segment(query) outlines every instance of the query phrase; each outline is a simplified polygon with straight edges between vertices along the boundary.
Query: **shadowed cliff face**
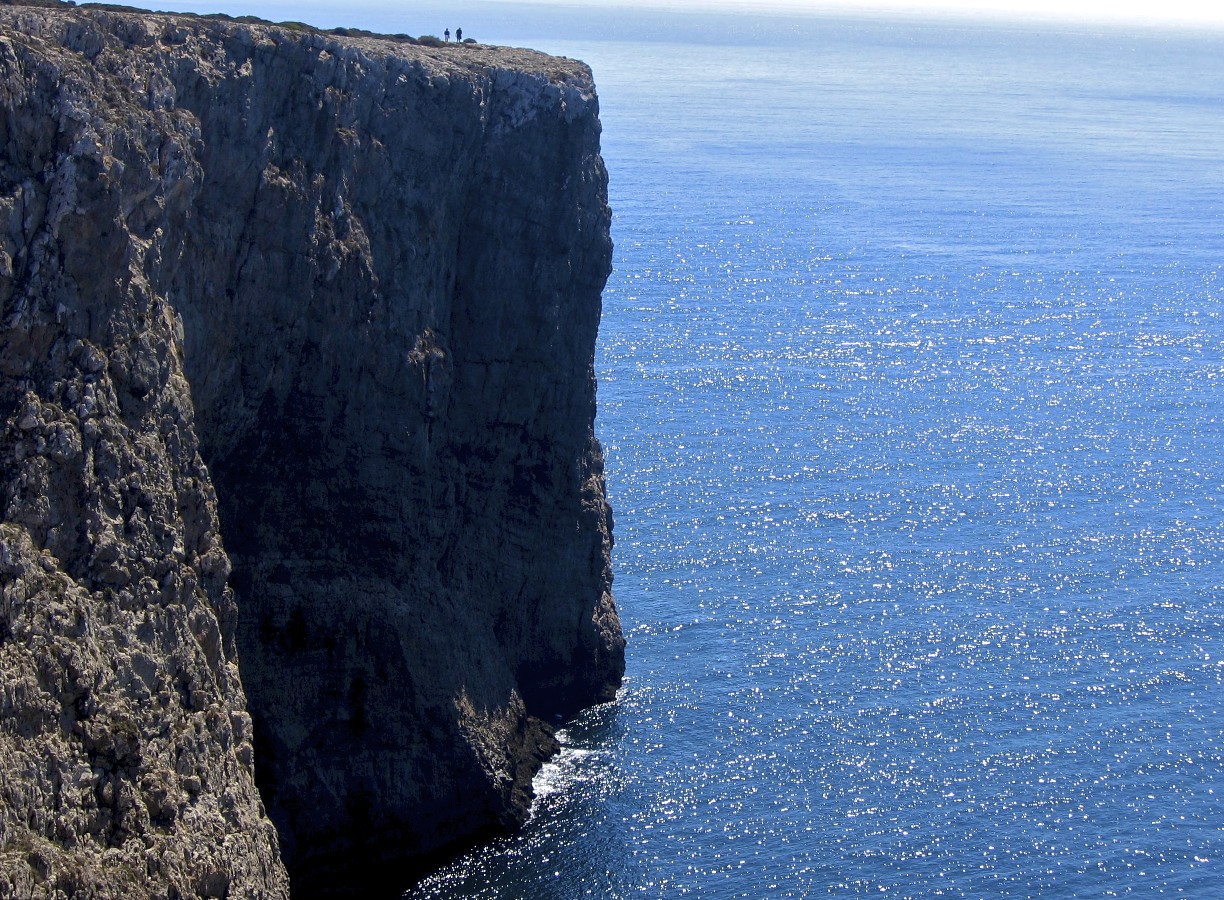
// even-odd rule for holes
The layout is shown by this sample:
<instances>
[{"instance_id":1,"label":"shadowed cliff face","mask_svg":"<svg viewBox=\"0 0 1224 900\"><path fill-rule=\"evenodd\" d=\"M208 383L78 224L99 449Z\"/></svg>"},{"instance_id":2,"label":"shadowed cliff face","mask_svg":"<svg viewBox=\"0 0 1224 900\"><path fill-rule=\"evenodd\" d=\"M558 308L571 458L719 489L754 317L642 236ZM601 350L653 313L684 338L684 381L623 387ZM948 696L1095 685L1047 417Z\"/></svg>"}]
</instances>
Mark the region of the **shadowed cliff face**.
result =
<instances>
[{"instance_id":1,"label":"shadowed cliff face","mask_svg":"<svg viewBox=\"0 0 1224 900\"><path fill-rule=\"evenodd\" d=\"M545 721L611 698L623 672L623 643L610 591L610 523L594 422L593 346L611 251L596 102L585 66L525 52L455 47L437 50L189 18L0 8L0 206L4 455L4 536L36 607L61 575L83 616L114 619L107 604L168 618L153 639L169 650L151 664L170 683L178 670L207 672L225 721L245 722L236 656L254 721L255 776L280 839L296 896L393 891L436 854L522 821L538 761L555 747ZM56 845L54 827L22 821L21 799L4 798L4 849L25 832ZM142 707L132 714L138 744L147 746L166 715ZM28 730L6 697L0 739L22 748ZM174 658L177 604L202 663ZM18 653L10 604L0 625L0 661ZM249 784L249 734L228 737ZM52 622L44 629L70 653L79 639ZM69 726L65 754L90 754ZM275 836L270 833L269 888L276 892ZM230 816L230 830L251 840L260 833ZM112 705L133 702L120 674ZM167 566L183 586L167 601ZM31 675L62 706L65 691ZM64 730L49 718L39 734Z\"/></svg>"}]
</instances>

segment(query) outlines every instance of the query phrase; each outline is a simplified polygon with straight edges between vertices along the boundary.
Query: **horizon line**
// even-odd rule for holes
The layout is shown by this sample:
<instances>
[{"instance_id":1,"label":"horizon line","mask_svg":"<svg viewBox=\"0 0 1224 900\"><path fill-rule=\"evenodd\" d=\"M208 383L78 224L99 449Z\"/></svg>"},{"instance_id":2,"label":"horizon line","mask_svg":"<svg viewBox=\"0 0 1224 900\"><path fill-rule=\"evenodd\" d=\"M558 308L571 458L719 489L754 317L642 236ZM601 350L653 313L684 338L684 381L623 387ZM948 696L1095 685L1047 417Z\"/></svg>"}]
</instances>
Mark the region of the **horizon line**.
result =
<instances>
[{"instance_id":1,"label":"horizon line","mask_svg":"<svg viewBox=\"0 0 1224 900\"><path fill-rule=\"evenodd\" d=\"M1125 5L1093 3L1091 9L1077 6L1074 0L1044 0L1036 4L1019 0L996 0L992 4L978 0L766 0L760 3L741 0L565 0L476 0L498 5L569 6L578 8L633 9L695 13L719 13L746 12L775 15L824 15L933 17L963 21L1096 25L1116 27L1150 26L1173 29L1200 28L1224 31L1224 5L1209 15L1200 4L1188 5L1171 0L1160 4L1161 14L1151 11L1152 3L1141 4L1149 9L1139 10L1137 2Z\"/></svg>"}]
</instances>

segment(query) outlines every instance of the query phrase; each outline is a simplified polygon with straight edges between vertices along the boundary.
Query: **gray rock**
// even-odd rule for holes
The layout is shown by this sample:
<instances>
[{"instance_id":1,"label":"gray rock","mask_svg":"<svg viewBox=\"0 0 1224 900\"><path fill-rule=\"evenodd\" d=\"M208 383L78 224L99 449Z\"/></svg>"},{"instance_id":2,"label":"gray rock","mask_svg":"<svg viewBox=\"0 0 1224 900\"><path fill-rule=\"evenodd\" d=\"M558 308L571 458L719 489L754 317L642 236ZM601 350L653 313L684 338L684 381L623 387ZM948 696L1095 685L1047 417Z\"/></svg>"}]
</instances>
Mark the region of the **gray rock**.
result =
<instances>
[{"instance_id":1,"label":"gray rock","mask_svg":"<svg viewBox=\"0 0 1224 900\"><path fill-rule=\"evenodd\" d=\"M0 7L0 570L0 897L285 896L277 836L297 896L389 896L442 854L524 820L534 771L555 746L549 721L613 697L623 671L623 642L611 593L611 522L594 422L593 346L611 249L595 92L584 65L524 51L454 45L440 48L233 21L101 10Z\"/></svg>"}]
</instances>

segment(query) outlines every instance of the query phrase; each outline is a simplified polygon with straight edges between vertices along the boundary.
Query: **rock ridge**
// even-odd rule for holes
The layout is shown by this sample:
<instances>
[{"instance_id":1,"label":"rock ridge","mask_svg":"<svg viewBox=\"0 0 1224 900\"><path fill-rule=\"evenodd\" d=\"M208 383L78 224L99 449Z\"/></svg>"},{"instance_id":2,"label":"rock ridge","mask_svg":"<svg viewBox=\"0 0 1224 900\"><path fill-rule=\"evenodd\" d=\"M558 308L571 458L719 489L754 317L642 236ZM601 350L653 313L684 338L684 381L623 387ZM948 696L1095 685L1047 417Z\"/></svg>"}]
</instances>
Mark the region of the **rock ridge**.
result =
<instances>
[{"instance_id":1,"label":"rock ridge","mask_svg":"<svg viewBox=\"0 0 1224 900\"><path fill-rule=\"evenodd\" d=\"M595 423L594 343L611 248L596 94L585 65L525 51L470 46L437 48L229 20L92 8L0 7L0 575L0 897L190 897L372 896L390 896L446 851L522 823L530 800L530 777L556 745L548 722L613 698L623 672L623 642L611 590L611 520Z\"/></svg>"}]
</instances>

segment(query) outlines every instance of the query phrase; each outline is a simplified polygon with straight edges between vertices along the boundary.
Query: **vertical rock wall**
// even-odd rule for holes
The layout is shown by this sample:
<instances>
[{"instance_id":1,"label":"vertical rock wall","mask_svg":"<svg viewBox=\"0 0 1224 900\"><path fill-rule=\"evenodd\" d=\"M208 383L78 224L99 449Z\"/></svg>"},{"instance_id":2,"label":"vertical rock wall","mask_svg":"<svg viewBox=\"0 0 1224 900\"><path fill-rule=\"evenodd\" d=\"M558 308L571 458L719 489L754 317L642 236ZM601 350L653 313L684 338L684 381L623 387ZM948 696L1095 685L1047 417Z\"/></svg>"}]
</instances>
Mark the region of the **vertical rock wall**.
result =
<instances>
[{"instance_id":1,"label":"vertical rock wall","mask_svg":"<svg viewBox=\"0 0 1224 900\"><path fill-rule=\"evenodd\" d=\"M535 768L554 745L545 721L611 697L623 671L623 644L610 591L610 523L594 420L593 346L611 251L596 102L585 66L525 52L453 46L439 49L184 17L0 8L0 331L4 608L0 624L0 759L24 753L25 769L0 781L0 872L42 884L69 868L74 840L85 864L117 849L134 860L162 835L180 848L183 885L245 896L284 893L274 835L251 788L252 731L256 781L278 830L296 896L392 893L441 852L522 821ZM84 833L34 812L46 800L95 816ZM44 746L62 746L59 770L38 769ZM237 659L255 727L245 713Z\"/></svg>"},{"instance_id":2,"label":"vertical rock wall","mask_svg":"<svg viewBox=\"0 0 1224 900\"><path fill-rule=\"evenodd\" d=\"M87 63L109 40L89 19L0 7L0 510L0 895L15 897L286 897L287 884L274 829L264 813L253 779L252 727L237 669L237 609L226 579L231 567L221 544L215 490L199 454L190 390L184 375L181 320L157 284L176 263L176 245L201 176L190 150L198 132L188 116L142 102L133 85Z\"/></svg>"}]
</instances>

